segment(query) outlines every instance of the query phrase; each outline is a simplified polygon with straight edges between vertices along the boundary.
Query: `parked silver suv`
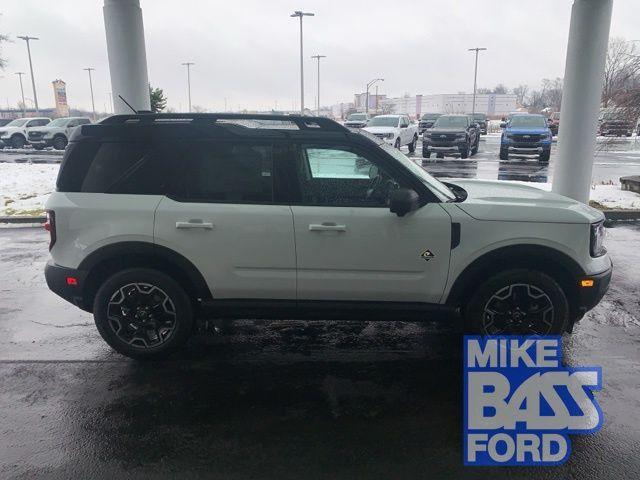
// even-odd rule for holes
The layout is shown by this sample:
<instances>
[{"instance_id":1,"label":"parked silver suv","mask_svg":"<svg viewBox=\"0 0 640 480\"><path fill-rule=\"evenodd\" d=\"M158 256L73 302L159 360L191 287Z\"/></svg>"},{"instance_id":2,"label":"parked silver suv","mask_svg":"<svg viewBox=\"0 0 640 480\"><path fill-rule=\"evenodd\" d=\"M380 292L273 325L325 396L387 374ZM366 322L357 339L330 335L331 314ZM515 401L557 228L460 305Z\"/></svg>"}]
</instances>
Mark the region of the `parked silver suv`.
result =
<instances>
[{"instance_id":1,"label":"parked silver suv","mask_svg":"<svg viewBox=\"0 0 640 480\"><path fill-rule=\"evenodd\" d=\"M28 131L27 142L36 149L40 150L46 147L52 147L57 150L64 150L69 140L72 131L78 126L91 123L91 119L84 117L67 117L56 119L44 126L31 128Z\"/></svg>"}]
</instances>

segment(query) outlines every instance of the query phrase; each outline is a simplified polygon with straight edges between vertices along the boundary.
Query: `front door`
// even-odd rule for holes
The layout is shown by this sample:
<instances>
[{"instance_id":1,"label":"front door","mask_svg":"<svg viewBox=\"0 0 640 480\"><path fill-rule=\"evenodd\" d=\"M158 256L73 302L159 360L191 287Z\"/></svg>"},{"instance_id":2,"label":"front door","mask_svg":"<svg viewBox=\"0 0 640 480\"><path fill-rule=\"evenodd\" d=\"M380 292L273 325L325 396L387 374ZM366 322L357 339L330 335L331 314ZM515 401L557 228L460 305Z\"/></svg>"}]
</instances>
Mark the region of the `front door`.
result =
<instances>
[{"instance_id":1,"label":"front door","mask_svg":"<svg viewBox=\"0 0 640 480\"><path fill-rule=\"evenodd\" d=\"M391 213L388 205L391 191L404 186L402 181L380 168L375 156L349 147L301 146L297 161L297 181L300 193L299 203L292 206L294 218L297 264L297 296L299 300L401 301L436 303L440 301L447 279L450 249L450 217L438 203L430 203L403 217Z\"/></svg>"}]
</instances>

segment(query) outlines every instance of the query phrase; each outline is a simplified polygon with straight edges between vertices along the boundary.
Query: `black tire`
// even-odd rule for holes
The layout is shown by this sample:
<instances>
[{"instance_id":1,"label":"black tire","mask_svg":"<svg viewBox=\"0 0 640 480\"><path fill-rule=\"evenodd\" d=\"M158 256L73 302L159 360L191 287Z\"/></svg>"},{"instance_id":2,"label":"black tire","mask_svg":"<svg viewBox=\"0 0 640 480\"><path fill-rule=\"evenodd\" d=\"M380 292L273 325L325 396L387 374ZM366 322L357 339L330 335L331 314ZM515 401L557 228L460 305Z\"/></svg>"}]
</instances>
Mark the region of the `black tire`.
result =
<instances>
[{"instance_id":1,"label":"black tire","mask_svg":"<svg viewBox=\"0 0 640 480\"><path fill-rule=\"evenodd\" d=\"M426 149L423 144L422 155L422 157L425 158L430 158L431 156L431 152Z\"/></svg>"},{"instance_id":2,"label":"black tire","mask_svg":"<svg viewBox=\"0 0 640 480\"><path fill-rule=\"evenodd\" d=\"M494 334L547 335L563 334L569 318L569 308L566 296L560 285L551 277L541 271L526 269L512 269L495 274L482 283L471 296L471 299L464 310L465 328L468 332L484 335Z\"/></svg>"},{"instance_id":3,"label":"black tire","mask_svg":"<svg viewBox=\"0 0 640 480\"><path fill-rule=\"evenodd\" d=\"M548 163L550 159L550 151L546 151L539 155L539 162L542 163Z\"/></svg>"},{"instance_id":4,"label":"black tire","mask_svg":"<svg viewBox=\"0 0 640 480\"><path fill-rule=\"evenodd\" d=\"M37 145L33 145L33 147L34 149L39 151L44 149L45 147L44 145L38 144Z\"/></svg>"},{"instance_id":5,"label":"black tire","mask_svg":"<svg viewBox=\"0 0 640 480\"><path fill-rule=\"evenodd\" d=\"M418 135L414 135L412 142L408 145L408 148L410 153L414 153L415 152L418 139Z\"/></svg>"},{"instance_id":6,"label":"black tire","mask_svg":"<svg viewBox=\"0 0 640 480\"><path fill-rule=\"evenodd\" d=\"M54 149L59 150L64 150L66 147L67 143L68 143L66 138L62 136L56 136L53 140L53 145Z\"/></svg>"},{"instance_id":7,"label":"black tire","mask_svg":"<svg viewBox=\"0 0 640 480\"><path fill-rule=\"evenodd\" d=\"M508 160L509 156L508 150L505 148L500 148L499 157L500 160Z\"/></svg>"},{"instance_id":8,"label":"black tire","mask_svg":"<svg viewBox=\"0 0 640 480\"><path fill-rule=\"evenodd\" d=\"M400 149L401 145L400 144L400 138L398 137L394 143L394 147L398 149Z\"/></svg>"},{"instance_id":9,"label":"black tire","mask_svg":"<svg viewBox=\"0 0 640 480\"><path fill-rule=\"evenodd\" d=\"M470 149L469 143L465 143L463 147L460 150L460 157L461 159L465 159L469 157Z\"/></svg>"},{"instance_id":10,"label":"black tire","mask_svg":"<svg viewBox=\"0 0 640 480\"><path fill-rule=\"evenodd\" d=\"M98 330L103 339L117 352L134 359L158 359L166 356L184 345L193 330L193 308L190 300L186 293L171 277L157 270L141 268L132 268L115 273L102 284L96 294L93 306L94 319Z\"/></svg>"},{"instance_id":11,"label":"black tire","mask_svg":"<svg viewBox=\"0 0 640 480\"><path fill-rule=\"evenodd\" d=\"M23 148L26 142L24 137L21 135L14 135L10 140L12 148L16 149L20 149Z\"/></svg>"},{"instance_id":12,"label":"black tire","mask_svg":"<svg viewBox=\"0 0 640 480\"><path fill-rule=\"evenodd\" d=\"M478 136L474 145L471 150L471 156L473 156L477 154L478 153L479 145L479 136Z\"/></svg>"}]
</instances>

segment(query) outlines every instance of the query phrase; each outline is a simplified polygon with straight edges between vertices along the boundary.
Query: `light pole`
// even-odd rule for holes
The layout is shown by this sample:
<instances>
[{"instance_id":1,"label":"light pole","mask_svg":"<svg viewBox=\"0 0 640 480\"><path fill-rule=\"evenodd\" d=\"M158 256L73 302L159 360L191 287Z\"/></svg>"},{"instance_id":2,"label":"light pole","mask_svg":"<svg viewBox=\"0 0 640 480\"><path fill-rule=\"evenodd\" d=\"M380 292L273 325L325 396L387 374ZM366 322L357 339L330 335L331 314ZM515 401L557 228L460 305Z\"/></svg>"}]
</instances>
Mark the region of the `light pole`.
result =
<instances>
[{"instance_id":1,"label":"light pole","mask_svg":"<svg viewBox=\"0 0 640 480\"><path fill-rule=\"evenodd\" d=\"M21 93L22 101L23 117L26 117L26 106L23 87L22 76L26 74L23 72L17 72L14 74L18 75Z\"/></svg>"},{"instance_id":2,"label":"light pole","mask_svg":"<svg viewBox=\"0 0 640 480\"><path fill-rule=\"evenodd\" d=\"M368 113L369 107L369 90L372 85L379 81L384 81L384 79L382 78L377 78L370 81L370 82L366 84L366 98L365 113L369 114Z\"/></svg>"},{"instance_id":3,"label":"light pole","mask_svg":"<svg viewBox=\"0 0 640 480\"><path fill-rule=\"evenodd\" d=\"M36 89L33 71L31 55L30 50L30 40L40 40L36 37L24 36L18 36L17 38L25 40L27 45L28 55L30 70L32 85L35 106L36 112L39 112L38 102L37 98Z\"/></svg>"},{"instance_id":4,"label":"light pole","mask_svg":"<svg viewBox=\"0 0 640 480\"><path fill-rule=\"evenodd\" d=\"M474 83L473 96L472 113L472 117L475 113L476 98L477 84L477 73L478 59L478 55L479 51L484 51L488 49L481 47L477 47L475 48L471 48L467 50L470 51L475 51L475 62Z\"/></svg>"},{"instance_id":5,"label":"light pole","mask_svg":"<svg viewBox=\"0 0 640 480\"><path fill-rule=\"evenodd\" d=\"M300 65L301 99L301 103L300 110L302 116L304 113L304 83L303 60L303 16L314 16L314 13L309 13L300 11L296 11L289 16L294 17L299 17L300 23Z\"/></svg>"},{"instance_id":6,"label":"light pole","mask_svg":"<svg viewBox=\"0 0 640 480\"><path fill-rule=\"evenodd\" d=\"M188 93L188 110L190 114L192 109L191 97L190 76L190 67L196 63L190 62L185 62L181 64L187 67L187 73Z\"/></svg>"},{"instance_id":7,"label":"light pole","mask_svg":"<svg viewBox=\"0 0 640 480\"><path fill-rule=\"evenodd\" d=\"M91 98L92 104L93 120L95 123L96 119L96 116L94 100L94 95L93 91L92 82L91 71L96 70L93 68L90 67L82 69L88 72L90 87Z\"/></svg>"},{"instance_id":8,"label":"light pole","mask_svg":"<svg viewBox=\"0 0 640 480\"><path fill-rule=\"evenodd\" d=\"M317 83L318 81L317 88L317 116L320 116L320 59L322 58L326 58L326 56L324 55L315 55L310 58L317 59Z\"/></svg>"}]
</instances>

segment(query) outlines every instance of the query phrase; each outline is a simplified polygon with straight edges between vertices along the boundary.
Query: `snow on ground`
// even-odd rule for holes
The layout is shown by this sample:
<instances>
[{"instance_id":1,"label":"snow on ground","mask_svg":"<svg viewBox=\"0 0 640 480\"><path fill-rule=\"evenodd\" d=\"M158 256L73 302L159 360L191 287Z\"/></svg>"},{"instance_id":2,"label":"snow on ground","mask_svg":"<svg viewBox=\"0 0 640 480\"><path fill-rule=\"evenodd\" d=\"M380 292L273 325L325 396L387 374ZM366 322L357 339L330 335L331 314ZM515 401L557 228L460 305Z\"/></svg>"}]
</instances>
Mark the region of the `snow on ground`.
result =
<instances>
[{"instance_id":1,"label":"snow on ground","mask_svg":"<svg viewBox=\"0 0 640 480\"><path fill-rule=\"evenodd\" d=\"M29 215L38 216L43 214L43 207L47 197L55 188L55 181L60 165L52 164L30 164L0 163L0 216L21 215Z\"/></svg>"},{"instance_id":2,"label":"snow on ground","mask_svg":"<svg viewBox=\"0 0 640 480\"><path fill-rule=\"evenodd\" d=\"M0 163L0 216L24 215L39 216L43 214L43 208L47 197L55 188L55 182L59 166L55 164ZM590 198L608 208L633 209L640 209L640 195L633 192L621 190L619 185L593 185ZM516 182L550 191L551 183Z\"/></svg>"}]
</instances>

